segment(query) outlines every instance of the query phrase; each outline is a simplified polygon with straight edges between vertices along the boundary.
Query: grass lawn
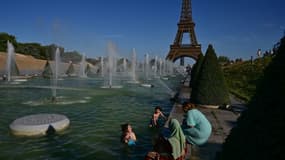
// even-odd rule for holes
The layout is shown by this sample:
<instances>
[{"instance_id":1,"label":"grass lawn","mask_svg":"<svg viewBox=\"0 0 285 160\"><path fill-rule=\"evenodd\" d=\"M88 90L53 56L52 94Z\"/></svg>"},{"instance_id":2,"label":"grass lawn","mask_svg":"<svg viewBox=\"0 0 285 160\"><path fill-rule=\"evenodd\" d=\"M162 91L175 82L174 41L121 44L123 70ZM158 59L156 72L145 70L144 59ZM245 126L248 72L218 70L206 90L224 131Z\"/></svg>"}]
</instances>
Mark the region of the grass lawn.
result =
<instances>
[{"instance_id":1,"label":"grass lawn","mask_svg":"<svg viewBox=\"0 0 285 160\"><path fill-rule=\"evenodd\" d=\"M223 70L227 85L228 85L230 92L239 98L246 101L247 102L251 99L254 94L256 90L256 86L259 82L259 78L263 76L263 72L266 66L272 61L272 57L270 56L265 56L267 57L258 58L253 61L253 63L252 64L250 60L248 61L240 62L236 63L226 66L223 67Z\"/></svg>"}]
</instances>

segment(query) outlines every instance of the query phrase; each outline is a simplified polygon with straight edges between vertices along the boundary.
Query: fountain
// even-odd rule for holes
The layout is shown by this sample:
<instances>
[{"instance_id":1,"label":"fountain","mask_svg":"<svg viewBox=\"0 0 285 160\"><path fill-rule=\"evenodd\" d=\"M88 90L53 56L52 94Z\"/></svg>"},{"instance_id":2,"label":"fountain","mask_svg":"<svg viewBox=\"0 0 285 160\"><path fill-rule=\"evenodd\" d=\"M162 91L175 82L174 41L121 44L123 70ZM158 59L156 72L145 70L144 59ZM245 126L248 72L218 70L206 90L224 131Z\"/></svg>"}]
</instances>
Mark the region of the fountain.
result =
<instances>
[{"instance_id":1,"label":"fountain","mask_svg":"<svg viewBox=\"0 0 285 160\"><path fill-rule=\"evenodd\" d=\"M159 75L162 76L162 63L163 63L161 58L159 58Z\"/></svg>"},{"instance_id":2,"label":"fountain","mask_svg":"<svg viewBox=\"0 0 285 160\"><path fill-rule=\"evenodd\" d=\"M101 58L100 62L101 68L101 76L104 77L104 59L102 55Z\"/></svg>"},{"instance_id":3,"label":"fountain","mask_svg":"<svg viewBox=\"0 0 285 160\"><path fill-rule=\"evenodd\" d=\"M7 44L7 61L6 65L7 75L7 81L10 82L11 80L11 74L12 62L15 58L14 57L14 48L12 44L8 41Z\"/></svg>"},{"instance_id":4,"label":"fountain","mask_svg":"<svg viewBox=\"0 0 285 160\"><path fill-rule=\"evenodd\" d=\"M55 61L53 68L54 66L52 78L51 80L52 82L52 88L51 86L52 94L51 101L54 102L58 101L57 100L57 92L58 80L59 74L60 58L60 52L59 48L57 48L54 56L54 63Z\"/></svg>"},{"instance_id":5,"label":"fountain","mask_svg":"<svg viewBox=\"0 0 285 160\"><path fill-rule=\"evenodd\" d=\"M147 54L146 53L145 58L144 66L145 78L144 83L141 84L141 86L145 87L149 87L149 88L153 87L153 85L149 83L148 84L149 78L149 55Z\"/></svg>"},{"instance_id":6,"label":"fountain","mask_svg":"<svg viewBox=\"0 0 285 160\"><path fill-rule=\"evenodd\" d=\"M122 86L118 85L114 85L113 82L113 77L116 71L115 69L118 67L114 67L117 65L116 52L115 46L112 42L108 43L108 49L107 47L108 53L108 64L107 68L108 78L109 78L107 84L107 85L100 87L103 88L122 88Z\"/></svg>"},{"instance_id":7,"label":"fountain","mask_svg":"<svg viewBox=\"0 0 285 160\"><path fill-rule=\"evenodd\" d=\"M4 125L0 125L0 130L6 133L1 135L1 141L6 143L0 143L2 159L107 159L114 160L119 158L124 159L143 159L145 154L152 146L151 139L154 133L149 131L148 127L145 127L151 116L153 108L150 106L157 105L162 105L165 113L169 113L172 105L169 100L169 95L165 94L165 88L158 84L155 90L148 89L135 85L118 90L114 89L99 89L101 83L93 83L94 79L89 78L83 81L89 85L83 86L78 85L78 81L82 82L78 77L66 78L64 82L65 87L70 87L77 85L76 91L57 88L58 95L68 96L74 98L79 97L92 97L92 100L85 104L80 103L64 105L60 105L57 103L46 103L40 106L33 106L21 103L28 99L35 100L50 96L49 89L37 88L13 88L13 94L3 94L9 92L10 88L0 88L0 113L6 113L1 115L1 120ZM135 149L130 152L119 140L120 134L120 124L125 122L126 120L133 124L134 130L141 135L139 150ZM27 85L49 84L47 79L36 78L27 82ZM58 133L50 136L37 137L43 135L47 135L50 125L43 124L44 120L49 123ZM20 131L14 128L18 125L20 127L24 126L27 129ZM59 122L45 120L52 118L58 117ZM64 130L57 129L61 122ZM39 128L36 133L30 131L35 128ZM31 124L33 120L40 126ZM20 139L12 135L20 135ZM21 136L33 136L37 136L31 138ZM61 148L65 149L60 151L61 154L57 154ZM64 128L69 124L70 128ZM60 115L54 117L55 113ZM20 118L23 122L19 124ZM17 134L21 132L28 134ZM102 78L97 80L102 82ZM48 112L49 115L44 115Z\"/></svg>"},{"instance_id":8,"label":"fountain","mask_svg":"<svg viewBox=\"0 0 285 160\"><path fill-rule=\"evenodd\" d=\"M145 79L148 80L149 80L149 56L147 53L145 56Z\"/></svg>"},{"instance_id":9,"label":"fountain","mask_svg":"<svg viewBox=\"0 0 285 160\"><path fill-rule=\"evenodd\" d=\"M33 78L23 85L0 85L0 103L1 123L5 124L0 126L0 130L4 133L9 134L1 134L1 141L6 143L0 143L1 159L104 159L108 159L112 160L119 159L143 159L145 154L152 146L151 139L157 131L150 132L147 125L154 109L150 106L158 105L162 106L167 115L170 111L173 103L169 101L168 90L157 80L150 82L157 88L153 89L145 88L138 85L130 85L119 90L113 89L101 89L104 78L88 78L83 80L78 77L73 77L67 78L63 81L54 82L60 78L59 69L64 69L53 64L59 64L59 50L57 50L56 63L51 62L51 66L54 70L52 75L53 80L41 78L42 77ZM119 140L120 134L120 124L129 121L133 126L135 131L141 135L139 142L139 150L125 147ZM27 138L20 138L12 136L12 134L19 135L18 132L25 132L23 136L38 135L45 135L54 129L57 133L51 136ZM145 60L145 80L149 80L150 60ZM56 89L54 96L57 101L53 103L50 101L51 93L51 89ZM110 74L107 71L110 66L106 59L104 67L105 75ZM116 78L112 77L112 88L116 83ZM23 131L16 130L17 125L20 128L25 127ZM26 133L35 129L38 128L36 133ZM80 99L88 102L74 102ZM62 126L63 130L57 128L58 125ZM64 128L72 124L70 128ZM63 96L67 98L62 99ZM25 103L28 101L32 103Z\"/></svg>"},{"instance_id":10,"label":"fountain","mask_svg":"<svg viewBox=\"0 0 285 160\"><path fill-rule=\"evenodd\" d=\"M132 79L135 83L136 81L136 72L135 74L136 68L136 53L134 48L133 47L132 58L132 73L131 71Z\"/></svg>"},{"instance_id":11,"label":"fountain","mask_svg":"<svg viewBox=\"0 0 285 160\"><path fill-rule=\"evenodd\" d=\"M20 74L19 73L15 60L15 57L14 48L13 44L8 41L7 42L7 51L6 68L6 75L3 75L3 80L7 80L9 83L14 84L19 84L19 82L26 81L26 79L17 79L13 80L16 82L11 82L12 80L12 76Z\"/></svg>"},{"instance_id":12,"label":"fountain","mask_svg":"<svg viewBox=\"0 0 285 160\"><path fill-rule=\"evenodd\" d=\"M177 76L173 73L174 71L174 63L170 61L166 61L166 74L170 75L171 77L175 77Z\"/></svg>"},{"instance_id":13,"label":"fountain","mask_svg":"<svg viewBox=\"0 0 285 160\"><path fill-rule=\"evenodd\" d=\"M86 58L84 52L82 55L81 63L80 64L79 77L84 78L88 77L87 76L86 71L86 65L87 67L86 62Z\"/></svg>"},{"instance_id":14,"label":"fountain","mask_svg":"<svg viewBox=\"0 0 285 160\"><path fill-rule=\"evenodd\" d=\"M17 136L40 136L47 135L51 129L55 132L59 132L65 129L69 126L70 122L70 121L66 116L59 114L37 114L33 115L30 115L19 118L13 121L9 126L13 134Z\"/></svg>"},{"instance_id":15,"label":"fountain","mask_svg":"<svg viewBox=\"0 0 285 160\"><path fill-rule=\"evenodd\" d=\"M111 88L113 84L112 85L113 78L114 66L113 68L114 62L114 55L115 51L114 53L112 49L110 52L109 50L108 60L108 64L109 64L108 68L109 74L109 83L108 84L110 88Z\"/></svg>"},{"instance_id":16,"label":"fountain","mask_svg":"<svg viewBox=\"0 0 285 160\"><path fill-rule=\"evenodd\" d=\"M160 78L157 76L158 66L157 68L158 64L158 58L159 57L155 56L153 69L154 73L154 78Z\"/></svg>"},{"instance_id":17,"label":"fountain","mask_svg":"<svg viewBox=\"0 0 285 160\"><path fill-rule=\"evenodd\" d=\"M166 72L165 71L166 65L165 60L164 62L161 58L160 60L160 75L163 80L169 80L167 76L166 78Z\"/></svg>"},{"instance_id":18,"label":"fountain","mask_svg":"<svg viewBox=\"0 0 285 160\"><path fill-rule=\"evenodd\" d=\"M131 81L130 81L127 83L138 84L139 82L137 81L136 72L136 62L137 64L136 60L137 62L136 57L136 53L135 48L133 48L132 52L132 56L131 71L130 73L131 77Z\"/></svg>"},{"instance_id":19,"label":"fountain","mask_svg":"<svg viewBox=\"0 0 285 160\"><path fill-rule=\"evenodd\" d=\"M127 63L126 58L123 58L123 72L126 73L127 71Z\"/></svg>"},{"instance_id":20,"label":"fountain","mask_svg":"<svg viewBox=\"0 0 285 160\"><path fill-rule=\"evenodd\" d=\"M167 69L168 63L167 65L167 60L164 60L163 63L163 75L166 76L167 74Z\"/></svg>"},{"instance_id":21,"label":"fountain","mask_svg":"<svg viewBox=\"0 0 285 160\"><path fill-rule=\"evenodd\" d=\"M43 114L38 114L30 115L19 118L15 120L10 124L10 128L12 132L12 134L19 136L39 136L46 135L52 132L58 132L63 130L68 127L70 123L69 119L65 116L60 114L49 114L45 113ZM59 75L60 56L60 52L58 47L55 53L55 63L53 72L52 85L51 89L52 91L52 95L51 100L52 104L58 103L57 102L57 83Z\"/></svg>"}]
</instances>

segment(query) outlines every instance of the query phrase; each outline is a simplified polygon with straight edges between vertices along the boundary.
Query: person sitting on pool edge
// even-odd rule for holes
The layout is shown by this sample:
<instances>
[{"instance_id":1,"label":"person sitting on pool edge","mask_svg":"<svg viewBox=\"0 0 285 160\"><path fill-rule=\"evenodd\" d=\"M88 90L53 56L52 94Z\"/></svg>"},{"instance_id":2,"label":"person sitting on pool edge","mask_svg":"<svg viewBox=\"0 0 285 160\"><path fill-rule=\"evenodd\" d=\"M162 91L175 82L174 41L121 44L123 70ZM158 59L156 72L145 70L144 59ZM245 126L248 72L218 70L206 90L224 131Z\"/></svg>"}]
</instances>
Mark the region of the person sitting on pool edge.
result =
<instances>
[{"instance_id":1,"label":"person sitting on pool edge","mask_svg":"<svg viewBox=\"0 0 285 160\"><path fill-rule=\"evenodd\" d=\"M155 108L151 121L149 125L149 127L159 127L159 118L162 117L166 120L167 119L166 117L162 112L162 108L159 106L155 107Z\"/></svg>"},{"instance_id":2,"label":"person sitting on pool edge","mask_svg":"<svg viewBox=\"0 0 285 160\"><path fill-rule=\"evenodd\" d=\"M170 135L165 137L162 134L156 141L153 150L146 155L144 160L157 160L155 159L164 160L184 160L186 152L187 152L186 139L182 130L179 122L175 119L170 119L169 123L169 127Z\"/></svg>"},{"instance_id":3,"label":"person sitting on pool edge","mask_svg":"<svg viewBox=\"0 0 285 160\"><path fill-rule=\"evenodd\" d=\"M210 136L212 131L212 127L210 123L207 119L206 116L197 109L196 108L194 104L188 102L184 102L186 103L183 103L183 110L186 114L182 124L182 129L186 138L187 142L193 145L201 145L207 142L207 141Z\"/></svg>"},{"instance_id":4,"label":"person sitting on pool edge","mask_svg":"<svg viewBox=\"0 0 285 160\"><path fill-rule=\"evenodd\" d=\"M121 139L122 143L125 143L129 145L129 146L134 145L135 145L136 140L136 136L132 129L131 125L128 123L121 125L122 135L121 134Z\"/></svg>"}]
</instances>

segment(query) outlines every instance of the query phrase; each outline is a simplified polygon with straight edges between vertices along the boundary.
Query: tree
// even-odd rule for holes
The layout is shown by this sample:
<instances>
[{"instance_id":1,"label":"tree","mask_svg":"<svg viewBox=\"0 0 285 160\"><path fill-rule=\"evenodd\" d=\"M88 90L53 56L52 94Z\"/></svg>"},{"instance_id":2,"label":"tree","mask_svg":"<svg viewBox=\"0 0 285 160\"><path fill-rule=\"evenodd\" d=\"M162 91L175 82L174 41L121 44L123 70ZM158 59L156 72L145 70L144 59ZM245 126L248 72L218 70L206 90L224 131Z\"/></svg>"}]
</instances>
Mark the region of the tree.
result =
<instances>
[{"instance_id":1,"label":"tree","mask_svg":"<svg viewBox=\"0 0 285 160\"><path fill-rule=\"evenodd\" d=\"M237 126L231 130L230 134L227 138L222 151L217 158L220 160L241 160L239 159L248 160L256 159L261 160L266 160L270 159L281 160L285 159L284 134L285 136L285 106L284 108L285 86L284 84L285 80L285 63L284 65L285 57L285 35L282 39L278 50L276 56L265 70L264 76L261 79L261 83L257 86L257 90L255 95L249 103L248 106L248 110L243 112L237 122Z\"/></svg>"},{"instance_id":2,"label":"tree","mask_svg":"<svg viewBox=\"0 0 285 160\"><path fill-rule=\"evenodd\" d=\"M229 104L229 94L221 68L218 62L217 57L214 50L212 45L209 45L205 56L203 62L199 71L198 76L192 91L191 96L191 100L192 102L197 104L212 105L216 105Z\"/></svg>"},{"instance_id":3,"label":"tree","mask_svg":"<svg viewBox=\"0 0 285 160\"><path fill-rule=\"evenodd\" d=\"M71 51L69 52L65 52L61 54L62 61L68 63L71 61L73 63L80 63L82 59L82 56L79 52L75 51Z\"/></svg>"},{"instance_id":4,"label":"tree","mask_svg":"<svg viewBox=\"0 0 285 160\"><path fill-rule=\"evenodd\" d=\"M218 59L219 64L221 65L225 65L230 63L230 59L228 57L224 56L219 56Z\"/></svg>"},{"instance_id":5,"label":"tree","mask_svg":"<svg viewBox=\"0 0 285 160\"><path fill-rule=\"evenodd\" d=\"M195 86L197 80L198 74L202 64L204 58L203 54L200 54L198 57L198 59L196 63L194 65L192 69L191 74L190 87L194 88L192 87Z\"/></svg>"},{"instance_id":6,"label":"tree","mask_svg":"<svg viewBox=\"0 0 285 160\"><path fill-rule=\"evenodd\" d=\"M55 44L52 44L44 47L46 47L46 59L49 60L54 60L55 53L57 48L59 48L61 54L64 53L64 48L59 46Z\"/></svg>"},{"instance_id":7,"label":"tree","mask_svg":"<svg viewBox=\"0 0 285 160\"><path fill-rule=\"evenodd\" d=\"M16 37L12 35L10 35L7 33L2 32L2 34L0 31L0 51L5 52L6 52L7 48L7 41L10 41L12 43L15 48L17 48L17 44Z\"/></svg>"},{"instance_id":8,"label":"tree","mask_svg":"<svg viewBox=\"0 0 285 160\"><path fill-rule=\"evenodd\" d=\"M41 59L46 59L45 52L43 49L43 45L42 47L41 44L37 43L18 43L18 47L16 48L16 52L19 53L21 53L27 55L31 55L36 58Z\"/></svg>"}]
</instances>

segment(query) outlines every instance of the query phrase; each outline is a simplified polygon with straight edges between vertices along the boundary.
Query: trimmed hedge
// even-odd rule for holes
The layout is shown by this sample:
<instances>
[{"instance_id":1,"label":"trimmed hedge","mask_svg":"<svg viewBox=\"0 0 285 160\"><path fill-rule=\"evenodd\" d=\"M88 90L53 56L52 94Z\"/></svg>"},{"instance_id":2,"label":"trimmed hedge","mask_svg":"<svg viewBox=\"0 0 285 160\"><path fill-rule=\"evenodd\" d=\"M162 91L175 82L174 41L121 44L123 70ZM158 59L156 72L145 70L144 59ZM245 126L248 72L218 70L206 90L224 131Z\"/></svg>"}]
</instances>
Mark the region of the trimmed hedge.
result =
<instances>
[{"instance_id":1,"label":"trimmed hedge","mask_svg":"<svg viewBox=\"0 0 285 160\"><path fill-rule=\"evenodd\" d=\"M216 54L212 45L209 45L206 53L201 67L199 71L197 81L195 82L195 86L193 86L191 96L191 100L192 102L197 104L212 105L218 105L229 104L229 94L221 68L218 62Z\"/></svg>"},{"instance_id":2,"label":"trimmed hedge","mask_svg":"<svg viewBox=\"0 0 285 160\"><path fill-rule=\"evenodd\" d=\"M202 64L204 58L203 54L200 54L198 57L198 59L196 63L194 65L192 69L191 74L190 87L193 88L193 85L194 87L197 80L198 74Z\"/></svg>"}]
</instances>

